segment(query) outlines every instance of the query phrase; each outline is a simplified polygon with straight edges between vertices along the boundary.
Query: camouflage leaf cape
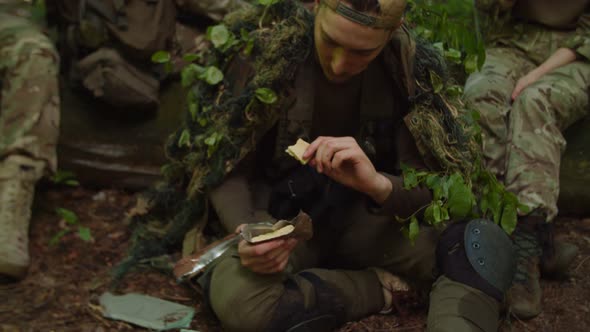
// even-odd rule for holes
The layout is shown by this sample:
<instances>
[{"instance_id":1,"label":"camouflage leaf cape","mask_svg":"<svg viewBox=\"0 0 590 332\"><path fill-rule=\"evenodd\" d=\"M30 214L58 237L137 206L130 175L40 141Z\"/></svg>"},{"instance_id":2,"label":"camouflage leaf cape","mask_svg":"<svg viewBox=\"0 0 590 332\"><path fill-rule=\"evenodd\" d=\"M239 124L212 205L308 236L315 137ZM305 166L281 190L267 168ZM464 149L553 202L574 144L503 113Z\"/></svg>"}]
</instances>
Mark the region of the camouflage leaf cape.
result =
<instances>
[{"instance_id":1,"label":"camouflage leaf cape","mask_svg":"<svg viewBox=\"0 0 590 332\"><path fill-rule=\"evenodd\" d=\"M126 259L115 271L115 276L120 277L132 266L144 258L161 255L180 244L185 234L206 211L208 192L220 184L224 179L249 152L253 151L263 134L273 127L286 107L287 91L293 87L297 70L313 53L313 15L296 0L282 0L268 7L252 6L227 15L223 22L231 35L225 47L212 48L206 58L208 63L226 71L232 60L242 56L246 45L243 40L253 41L251 58L255 75L238 94L233 94L231 82L225 80L217 84L208 83L202 71L185 69L182 80L188 85L187 108L184 124L169 139L166 150L170 163L162 168L166 181L150 191L151 209L147 215L135 218L136 229L133 244ZM412 98L412 109L405 120L416 139L420 150L436 163L436 168L451 171L459 171L469 178L473 168L473 161L479 159L477 144L464 130L465 124L459 122L458 111L462 106L456 97L451 103L435 90L432 79L433 75L444 84L447 77L445 64L437 50L427 43L417 43L415 67L416 93ZM271 89L278 99L272 103L265 102L256 95L260 89ZM159 232L149 231L156 224ZM242 41L234 40L235 36L242 36Z\"/></svg>"}]
</instances>

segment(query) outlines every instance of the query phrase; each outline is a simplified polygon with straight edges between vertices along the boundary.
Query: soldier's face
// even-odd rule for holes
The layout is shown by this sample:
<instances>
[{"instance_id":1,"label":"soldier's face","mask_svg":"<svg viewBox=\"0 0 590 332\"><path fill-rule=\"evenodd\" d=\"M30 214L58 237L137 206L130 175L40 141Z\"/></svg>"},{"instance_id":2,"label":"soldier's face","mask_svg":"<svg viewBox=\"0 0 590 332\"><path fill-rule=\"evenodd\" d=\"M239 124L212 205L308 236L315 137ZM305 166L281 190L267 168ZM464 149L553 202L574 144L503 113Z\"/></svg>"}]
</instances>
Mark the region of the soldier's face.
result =
<instances>
[{"instance_id":1,"label":"soldier's face","mask_svg":"<svg viewBox=\"0 0 590 332\"><path fill-rule=\"evenodd\" d=\"M316 10L314 36L317 55L324 74L328 80L337 83L341 83L346 81L365 70L371 61L375 59L390 39L391 31L382 29L376 29L355 23L340 15L325 6L319 6Z\"/></svg>"}]
</instances>

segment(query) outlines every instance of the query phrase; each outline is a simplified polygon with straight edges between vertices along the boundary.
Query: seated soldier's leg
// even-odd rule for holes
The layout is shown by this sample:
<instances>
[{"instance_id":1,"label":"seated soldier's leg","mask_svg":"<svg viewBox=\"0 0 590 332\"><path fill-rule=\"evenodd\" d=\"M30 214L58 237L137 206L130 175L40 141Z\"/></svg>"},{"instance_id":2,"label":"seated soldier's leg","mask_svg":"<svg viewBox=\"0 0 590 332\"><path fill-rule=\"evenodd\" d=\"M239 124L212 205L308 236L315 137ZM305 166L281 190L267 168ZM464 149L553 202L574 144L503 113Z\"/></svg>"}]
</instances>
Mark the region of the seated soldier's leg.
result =
<instances>
[{"instance_id":1,"label":"seated soldier's leg","mask_svg":"<svg viewBox=\"0 0 590 332\"><path fill-rule=\"evenodd\" d=\"M507 118L511 110L511 96L517 81L529 71L534 68L534 64L520 51L508 48L493 48L486 51L486 60L481 70L470 75L466 83L464 91L464 98L471 108L480 114L479 122L482 129L483 147L487 167L495 174L501 178L504 176L507 140L508 135Z\"/></svg>"},{"instance_id":2,"label":"seated soldier's leg","mask_svg":"<svg viewBox=\"0 0 590 332\"><path fill-rule=\"evenodd\" d=\"M55 171L56 163L55 146L57 141L59 117L58 74L58 56L49 40L27 20L9 15L0 14L0 73L4 74L0 78L1 86L0 109L0 274L16 278L23 277L29 264L28 243L28 229L35 184L43 174L45 167Z\"/></svg>"},{"instance_id":3,"label":"seated soldier's leg","mask_svg":"<svg viewBox=\"0 0 590 332\"><path fill-rule=\"evenodd\" d=\"M499 226L490 221L480 219L467 222L451 224L442 234L437 248L437 265L441 275L434 285L431 292L428 319L428 331L483 331L488 332L497 331L500 305L506 291L510 286L514 273L515 267L514 250L510 239Z\"/></svg>"},{"instance_id":4,"label":"seated soldier's leg","mask_svg":"<svg viewBox=\"0 0 590 332\"><path fill-rule=\"evenodd\" d=\"M338 240L334 242L335 250L327 264L349 269L357 269L372 267L378 276L382 289L384 301L384 307L379 311L384 312L390 311L394 302L392 291L404 289L406 285L398 277L409 283L415 288L426 293L435 279L435 249L439 234L439 231L431 227L423 226L413 244L402 234L400 225L393 216L381 215L369 211L365 200L361 199L352 204L335 215L331 227L333 233L339 233Z\"/></svg>"},{"instance_id":5,"label":"seated soldier's leg","mask_svg":"<svg viewBox=\"0 0 590 332\"><path fill-rule=\"evenodd\" d=\"M549 221L557 215L557 208L556 204L559 192L559 171L562 152L565 148L566 143L561 133L572 124L588 114L589 101L588 90L590 86L590 64L582 62L575 62L550 72L522 91L521 95L515 100L509 120L510 135L506 165L507 173L505 182L509 190L516 193L521 201L532 209L541 209Z\"/></svg>"},{"instance_id":6,"label":"seated soldier's leg","mask_svg":"<svg viewBox=\"0 0 590 332\"><path fill-rule=\"evenodd\" d=\"M349 320L356 320L372 312L378 312L383 306L382 291L376 274L370 270L349 271L337 270L309 269L292 275L287 273L267 275L256 274L242 266L234 250L233 254L229 253L225 255L212 271L206 292L212 308L227 331L328 331Z\"/></svg>"},{"instance_id":7,"label":"seated soldier's leg","mask_svg":"<svg viewBox=\"0 0 590 332\"><path fill-rule=\"evenodd\" d=\"M428 332L472 332L470 331L494 332L498 330L499 308L500 306L498 301L479 290L459 282L454 281L442 275L434 284L430 297L430 302L427 325Z\"/></svg>"},{"instance_id":8,"label":"seated soldier's leg","mask_svg":"<svg viewBox=\"0 0 590 332\"><path fill-rule=\"evenodd\" d=\"M512 112L509 118L510 143L507 149L506 174L505 182L508 190L516 193L521 202L530 207L533 213L519 221L515 236L520 262L515 284L509 293L509 297L513 312L522 318L532 318L541 312L541 291L538 281L540 274L539 261L543 251L542 265L546 272L555 272L566 268L573 259L577 251L575 247L562 244L542 243L545 238L551 239L550 232L538 232L544 222L553 219L557 214L557 200L559 193L559 173L561 156L566 144L561 132L588 113L589 100L588 91L590 79L590 64L582 62L575 62L550 72L524 90L514 103Z\"/></svg>"},{"instance_id":9,"label":"seated soldier's leg","mask_svg":"<svg viewBox=\"0 0 590 332\"><path fill-rule=\"evenodd\" d=\"M499 311L499 303L512 278L514 267L510 262L513 251L512 244L508 236L495 224L488 222L473 233L477 241L481 236L482 230L492 229L484 232L486 243L500 247L489 250L493 255L487 263L495 274L504 269L503 280L492 280L503 291L497 291L482 280L471 266L464 250L457 250L456 245L464 245L465 223L456 228L452 227L441 235L435 228L422 226L414 245L400 233L400 225L391 216L382 216L369 213L362 202L344 210L338 221L345 228L335 255L332 260L333 264L351 269L366 266L375 266L389 272L391 277L397 274L418 288L431 286L438 271L445 276L440 278L431 292L431 308L429 316L429 329L436 331L495 331L498 325ZM437 267L437 258L442 252L450 253L439 259L445 265ZM443 244L455 250L436 250ZM383 282L384 299L388 285ZM385 279L378 275L381 282ZM338 231L335 223L334 232ZM501 257L500 252L507 253ZM382 311L387 309L386 303ZM495 262L492 258L499 258Z\"/></svg>"}]
</instances>

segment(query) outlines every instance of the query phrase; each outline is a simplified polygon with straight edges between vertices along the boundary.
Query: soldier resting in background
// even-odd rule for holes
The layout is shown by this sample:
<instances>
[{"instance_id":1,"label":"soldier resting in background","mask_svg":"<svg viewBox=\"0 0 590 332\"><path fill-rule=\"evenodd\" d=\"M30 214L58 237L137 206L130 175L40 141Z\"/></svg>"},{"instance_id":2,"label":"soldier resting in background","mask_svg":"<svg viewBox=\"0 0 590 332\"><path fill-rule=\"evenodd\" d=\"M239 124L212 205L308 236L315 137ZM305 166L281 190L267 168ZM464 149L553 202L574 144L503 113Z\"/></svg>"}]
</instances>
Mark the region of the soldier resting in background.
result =
<instances>
[{"instance_id":1,"label":"soldier resting in background","mask_svg":"<svg viewBox=\"0 0 590 332\"><path fill-rule=\"evenodd\" d=\"M26 16L30 12L28 7L21 1L0 0L0 205L0 275L19 279L25 276L30 261L28 249L28 234L35 184L45 173L55 171L57 164L55 148L58 136L59 118L58 69L58 55L49 39L28 19L20 16Z\"/></svg>"},{"instance_id":2,"label":"soldier resting in background","mask_svg":"<svg viewBox=\"0 0 590 332\"><path fill-rule=\"evenodd\" d=\"M478 7L487 15L497 12L510 14L510 22L491 36L491 47L486 50L487 58L482 70L468 78L465 88L465 98L481 115L480 121L483 131L484 154L488 166L522 202L530 208L531 212L519 218L519 225L514 235L519 261L515 282L508 294L512 312L522 318L531 318L541 313L541 289L539 283L540 273L553 274L565 271L577 253L577 247L564 243L553 243L551 231L546 225L558 214L557 203L559 191L559 172L561 155L567 145L561 133L571 125L588 114L589 101L588 91L590 79L590 0L573 0L557 2L546 0L479 0Z\"/></svg>"}]
</instances>

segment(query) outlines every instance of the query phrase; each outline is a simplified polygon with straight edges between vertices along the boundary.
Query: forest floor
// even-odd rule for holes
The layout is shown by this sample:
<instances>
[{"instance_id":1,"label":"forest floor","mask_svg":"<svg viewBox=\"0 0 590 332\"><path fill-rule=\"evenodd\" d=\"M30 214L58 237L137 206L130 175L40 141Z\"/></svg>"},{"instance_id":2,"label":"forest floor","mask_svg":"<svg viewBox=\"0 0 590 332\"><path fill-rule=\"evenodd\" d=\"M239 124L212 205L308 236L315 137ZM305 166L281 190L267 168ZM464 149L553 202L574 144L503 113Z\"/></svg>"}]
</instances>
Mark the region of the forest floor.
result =
<instances>
[{"instance_id":1,"label":"forest floor","mask_svg":"<svg viewBox=\"0 0 590 332\"><path fill-rule=\"evenodd\" d=\"M145 330L122 322L103 318L98 297L110 288L112 267L122 259L130 242L131 233L124 221L126 213L134 206L135 199L133 194L116 190L97 191L80 188L50 188L37 194L31 229L30 242L32 262L27 278L19 283L0 284L0 331L140 331ZM556 227L557 233L580 246L580 251L573 265L570 278L564 281L542 281L544 296L544 312L535 319L524 322L514 319L504 322L502 331L590 331L590 219L559 217ZM140 267L126 276L116 289L120 293L136 292L194 307L197 312L192 322L191 329L204 332L222 330L216 320L201 304L195 290L177 283L170 275L145 267ZM426 304L409 309L409 314L402 317L393 315L377 315L344 325L337 331L424 331L426 316ZM53 237L68 226L55 212L55 208L64 208L76 212L81 225L89 228L93 239L86 243L74 232L65 235L54 245L49 244ZM179 253L171 258L179 259Z\"/></svg>"}]
</instances>

